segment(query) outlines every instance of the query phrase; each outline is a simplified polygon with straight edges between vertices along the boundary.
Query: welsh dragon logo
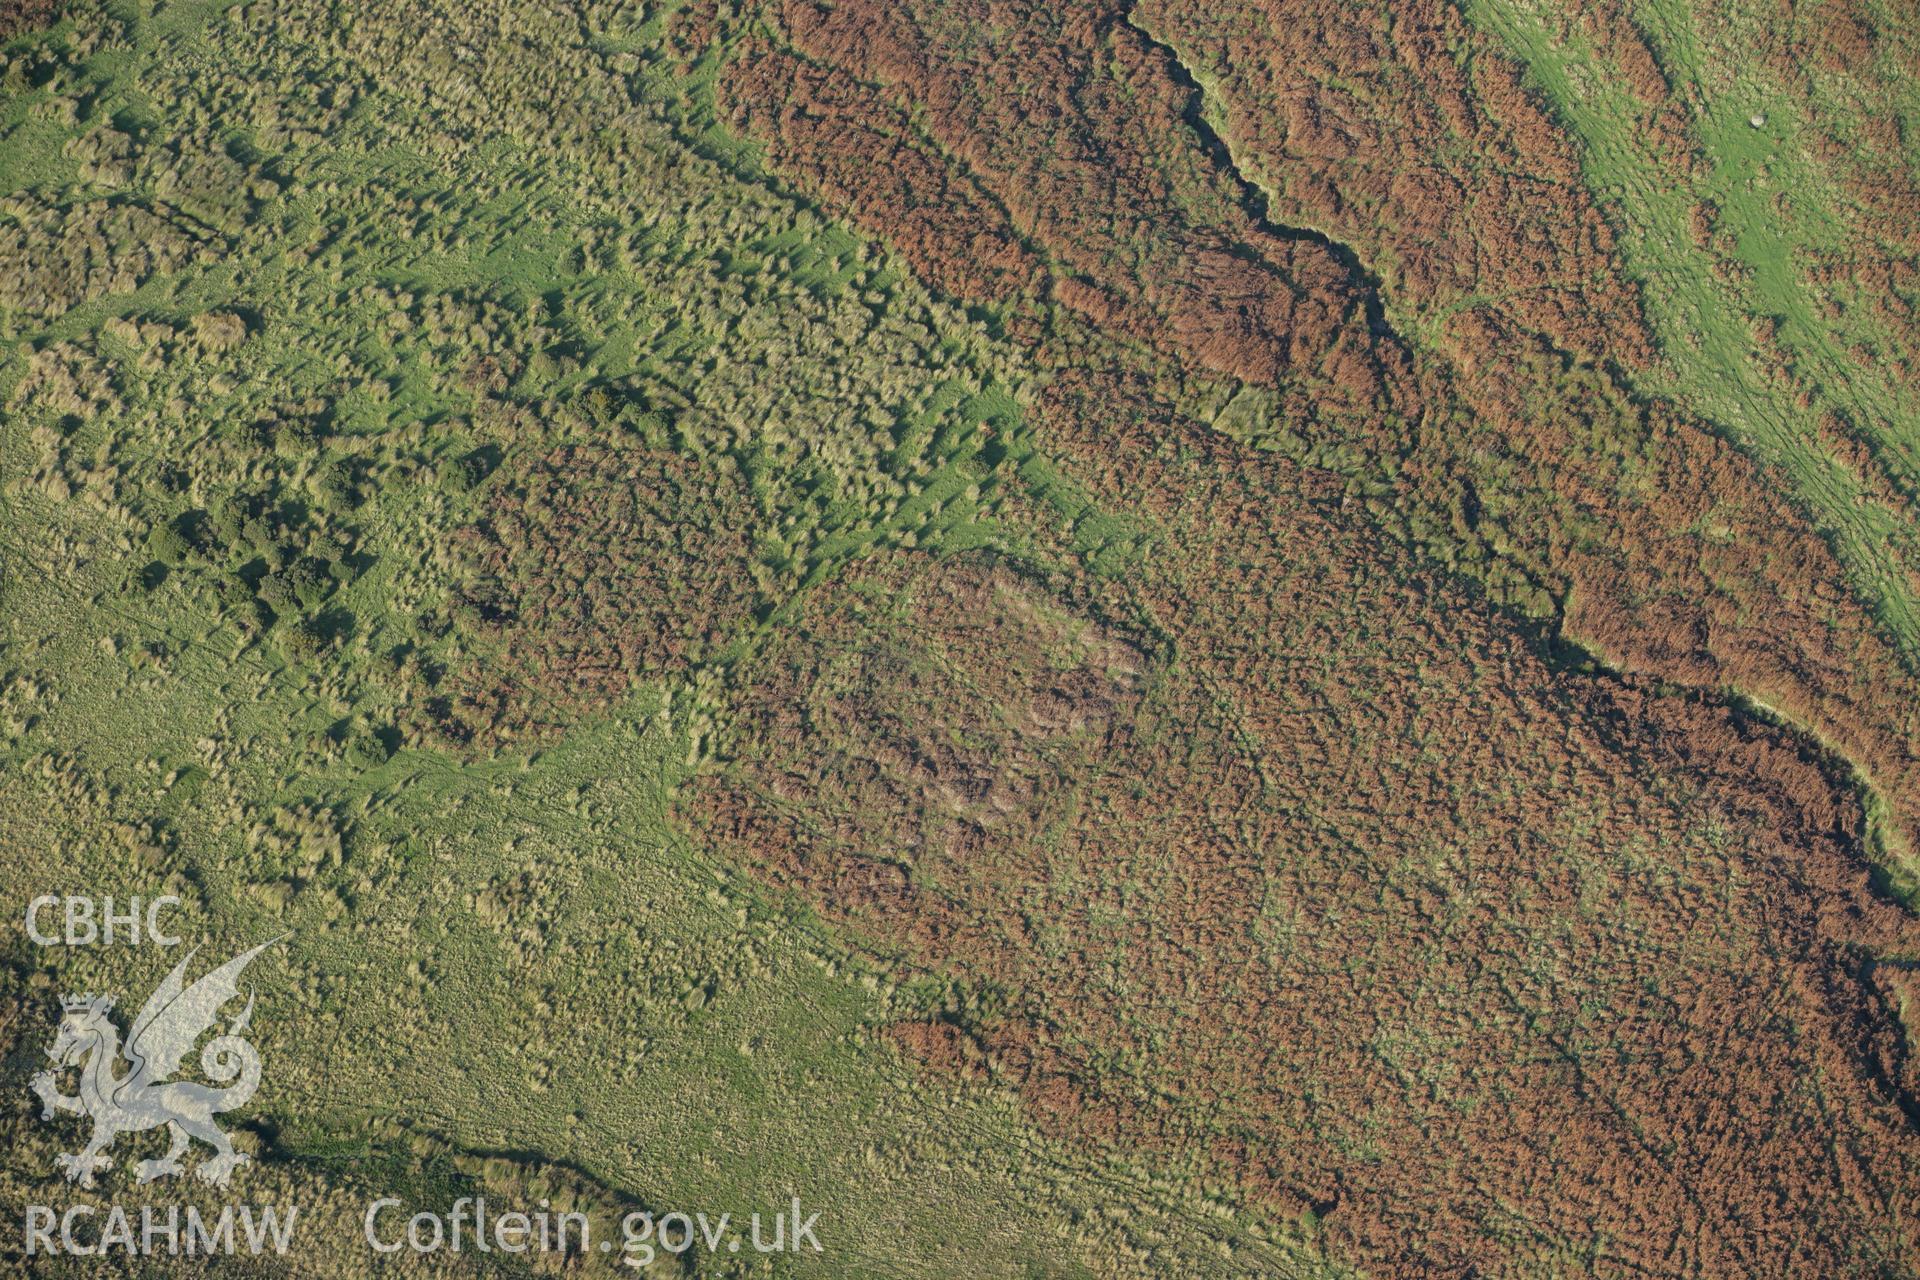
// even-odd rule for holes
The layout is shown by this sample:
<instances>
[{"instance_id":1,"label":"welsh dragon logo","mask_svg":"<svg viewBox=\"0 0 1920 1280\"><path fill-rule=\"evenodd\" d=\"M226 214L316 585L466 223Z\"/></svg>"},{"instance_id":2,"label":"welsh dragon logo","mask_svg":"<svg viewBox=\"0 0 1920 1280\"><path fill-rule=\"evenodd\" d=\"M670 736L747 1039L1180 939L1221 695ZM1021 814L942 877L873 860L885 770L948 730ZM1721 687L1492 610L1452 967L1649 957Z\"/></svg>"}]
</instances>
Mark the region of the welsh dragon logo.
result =
<instances>
[{"instance_id":1,"label":"welsh dragon logo","mask_svg":"<svg viewBox=\"0 0 1920 1280\"><path fill-rule=\"evenodd\" d=\"M30 1083L43 1105L43 1120L62 1112L90 1117L95 1128L82 1151L56 1157L67 1179L91 1189L95 1173L112 1167L107 1152L117 1137L167 1126L171 1144L163 1158L139 1161L135 1171L140 1184L181 1173L180 1159L194 1138L212 1147L215 1154L198 1165L195 1173L207 1183L221 1187L251 1157L235 1151L212 1117L244 1105L256 1093L262 1074L260 1055L243 1036L254 1008L251 993L244 1010L200 1054L201 1069L218 1087L170 1079L200 1036L214 1026L222 1006L237 997L239 975L258 954L281 939L274 939L239 955L187 986L183 979L194 952L189 952L153 993L133 1021L124 1049L112 1017L112 996L63 996L63 1014L55 1041L46 1053L61 1068L80 1066L79 1094L61 1094L54 1069L40 1072Z\"/></svg>"}]
</instances>

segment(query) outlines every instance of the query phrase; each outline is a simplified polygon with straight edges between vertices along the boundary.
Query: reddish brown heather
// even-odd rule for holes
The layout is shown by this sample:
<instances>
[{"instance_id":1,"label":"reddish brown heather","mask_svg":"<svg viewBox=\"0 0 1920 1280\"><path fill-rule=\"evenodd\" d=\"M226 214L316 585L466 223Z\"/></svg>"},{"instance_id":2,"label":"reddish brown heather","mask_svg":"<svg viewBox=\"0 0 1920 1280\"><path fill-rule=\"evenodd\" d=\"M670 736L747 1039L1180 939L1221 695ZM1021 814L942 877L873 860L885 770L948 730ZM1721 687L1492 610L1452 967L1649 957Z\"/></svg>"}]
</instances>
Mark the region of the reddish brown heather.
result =
<instances>
[{"instance_id":1,"label":"reddish brown heather","mask_svg":"<svg viewBox=\"0 0 1920 1280\"><path fill-rule=\"evenodd\" d=\"M1523 86L1519 68L1448 5L1420 2L1377 11L1295 3L1084 5L788 3L779 14L797 55L762 46L724 73L720 90L734 121L768 143L773 163L869 229L891 237L934 281L973 297L1001 297L1018 275L964 266L970 221L987 246L1031 244L1054 300L1107 332L1149 343L1190 368L1285 388L1281 419L1311 435L1356 446L1397 477L1396 508L1447 512L1474 559L1496 550L1566 613L1569 632L1621 668L1713 690L1732 685L1808 725L1872 776L1909 838L1920 837L1920 768L1913 713L1920 689L1869 612L1840 588L1846 574L1779 484L1701 424L1629 393L1622 373L1650 360L1649 336L1571 142ZM1676 164L1697 162L1648 44L1619 4L1584 12L1586 31L1647 101L1646 129L1669 138ZM1392 307L1426 318L1429 345L1416 360L1367 321L1367 284L1314 237L1321 230L1376 269ZM1192 64L1229 154L1211 153L1190 121L1201 103L1168 47ZM877 128L913 141L900 165L862 165L861 140ZM1243 176L1262 184L1267 217L1249 215Z\"/></svg>"},{"instance_id":2,"label":"reddish brown heather","mask_svg":"<svg viewBox=\"0 0 1920 1280\"><path fill-rule=\"evenodd\" d=\"M1652 345L1633 292L1614 259L1612 230L1585 193L1576 148L1523 87L1518 67L1490 52L1454 5L1427 0L1374 8L1255 0L1203 5L1147 0L1132 18L1193 61L1237 161L1272 197L1272 218L1323 229L1377 265L1391 299L1422 312L1491 304L1578 357L1644 365Z\"/></svg>"},{"instance_id":3,"label":"reddish brown heather","mask_svg":"<svg viewBox=\"0 0 1920 1280\"><path fill-rule=\"evenodd\" d=\"M759 40L737 60L726 83L735 121L753 134L773 138L780 153L806 155L818 195L836 208L861 208L887 220L883 232L899 245L923 278L956 295L1006 302L1039 284L1039 268L993 196L917 133L906 111L890 105L839 68L810 65L788 51Z\"/></svg>"},{"instance_id":4,"label":"reddish brown heather","mask_svg":"<svg viewBox=\"0 0 1920 1280\"><path fill-rule=\"evenodd\" d=\"M1163 541L1130 594L987 561L888 555L819 597L746 673L729 768L697 786L688 814L707 837L879 945L1006 994L1003 1014L899 1027L898 1040L933 1066L1012 1085L1053 1133L1151 1151L1200 1152L1281 1213L1315 1211L1321 1244L1374 1276L1525 1275L1580 1257L1594 1274L1901 1275L1915 1263L1898 1224L1920 1206L1911 1065L1889 996L1908 975L1869 958L1920 944L1920 925L1868 889L1856 807L1782 735L1705 702L1624 680L1555 674L1503 618L1380 545L1341 510L1336 490L1285 464L1190 436L1180 478L1148 494ZM1084 429L1121 476L1148 467L1176 428L1145 388L1106 384Z\"/></svg>"},{"instance_id":5,"label":"reddish brown heather","mask_svg":"<svg viewBox=\"0 0 1920 1280\"><path fill-rule=\"evenodd\" d=\"M793 3L780 10L784 37L726 70L722 104L786 172L964 296L1002 298L1017 278L964 263L970 222L990 245L1019 244L1064 312L1036 355L1055 369L1035 418L1044 445L1101 506L1150 519L1165 536L1128 600L986 563L889 558L819 599L747 676L732 770L701 785L690 808L713 836L866 937L1007 994L1004 1014L899 1027L901 1044L939 1068L1011 1083L1058 1133L1212 1157L1283 1212L1314 1210L1326 1245L1375 1276L1911 1274L1916 1073L1900 1017L1916 925L1868 889L1857 806L1785 736L1639 674L1712 692L1730 684L1788 711L1869 771L1913 831L1916 687L1822 542L1751 462L1700 425L1624 389L1651 343L1571 143L1523 88L1519 69L1445 5L1175 7ZM1451 512L1453 555L1498 549L1561 604L1569 631L1631 675L1604 679L1556 672L1498 615L1371 536L1332 481L1200 435L1073 316L1183 365L1279 388L1287 425L1363 449L1398 486L1380 512ZM1588 38L1627 74L1675 165L1695 162L1657 61L1622 5L1583 13ZM1380 275L1389 314L1418 318L1427 344L1417 362L1368 318L1368 285L1321 231ZM898 137L899 164L865 166L839 136L870 146Z\"/></svg>"},{"instance_id":6,"label":"reddish brown heather","mask_svg":"<svg viewBox=\"0 0 1920 1280\"><path fill-rule=\"evenodd\" d=\"M1267 386L1310 379L1324 401L1369 405L1380 397L1387 370L1404 362L1396 346L1369 331L1360 281L1320 242L1266 230L1242 209L1237 188L1175 128L1189 102L1167 56L1108 7L1010 7L975 3L784 7L783 24L799 53L839 72L830 77L763 50L729 65L719 87L724 111L768 143L776 166L801 172L860 224L894 241L937 282L959 279L949 261L970 238L953 228L953 215L979 216L990 245L1030 241L1045 247L1056 300L1117 333L1193 361L1197 367ZM866 163L862 145L876 128L905 135L910 119L919 132L900 171Z\"/></svg>"}]
</instances>

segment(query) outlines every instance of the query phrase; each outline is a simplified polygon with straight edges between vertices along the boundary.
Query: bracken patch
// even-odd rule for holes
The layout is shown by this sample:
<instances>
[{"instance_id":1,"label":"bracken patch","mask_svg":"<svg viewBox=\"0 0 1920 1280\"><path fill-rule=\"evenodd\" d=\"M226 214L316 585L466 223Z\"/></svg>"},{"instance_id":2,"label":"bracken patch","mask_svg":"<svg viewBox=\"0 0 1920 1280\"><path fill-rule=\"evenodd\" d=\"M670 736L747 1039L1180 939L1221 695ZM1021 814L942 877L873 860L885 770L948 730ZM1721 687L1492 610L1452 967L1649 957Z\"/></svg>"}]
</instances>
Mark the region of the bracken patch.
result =
<instances>
[{"instance_id":1,"label":"bracken patch","mask_svg":"<svg viewBox=\"0 0 1920 1280\"><path fill-rule=\"evenodd\" d=\"M752 556L760 517L744 479L730 457L703 460L661 448L571 443L538 452L489 483L484 516L456 536L454 556L460 592L454 618L476 652L435 708L444 731L457 738L516 736L612 704L640 678L678 673L710 657L752 622L758 596Z\"/></svg>"}]
</instances>

